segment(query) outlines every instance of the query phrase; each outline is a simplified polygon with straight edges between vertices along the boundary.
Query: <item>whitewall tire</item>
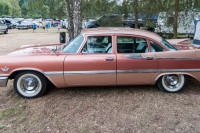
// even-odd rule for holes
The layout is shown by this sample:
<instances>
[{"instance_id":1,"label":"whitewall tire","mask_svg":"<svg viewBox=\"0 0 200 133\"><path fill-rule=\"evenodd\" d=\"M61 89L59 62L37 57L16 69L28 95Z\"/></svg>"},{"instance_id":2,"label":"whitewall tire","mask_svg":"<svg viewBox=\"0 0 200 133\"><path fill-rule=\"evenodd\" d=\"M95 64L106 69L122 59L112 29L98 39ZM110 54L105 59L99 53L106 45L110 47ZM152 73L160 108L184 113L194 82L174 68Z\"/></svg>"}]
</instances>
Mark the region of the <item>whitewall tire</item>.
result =
<instances>
[{"instance_id":1,"label":"whitewall tire","mask_svg":"<svg viewBox=\"0 0 200 133\"><path fill-rule=\"evenodd\" d=\"M178 92L182 90L186 82L186 77L184 75L180 74L171 74L169 75L164 75L160 78L159 79L157 83L158 86L162 91L167 92L173 93Z\"/></svg>"},{"instance_id":2,"label":"whitewall tire","mask_svg":"<svg viewBox=\"0 0 200 133\"><path fill-rule=\"evenodd\" d=\"M33 98L38 97L42 95L43 95L46 90L46 83L47 83L46 79L42 74L34 72L30 72L26 71L28 72L22 72L16 75L14 82L14 87L17 93L21 96L25 98Z\"/></svg>"}]
</instances>

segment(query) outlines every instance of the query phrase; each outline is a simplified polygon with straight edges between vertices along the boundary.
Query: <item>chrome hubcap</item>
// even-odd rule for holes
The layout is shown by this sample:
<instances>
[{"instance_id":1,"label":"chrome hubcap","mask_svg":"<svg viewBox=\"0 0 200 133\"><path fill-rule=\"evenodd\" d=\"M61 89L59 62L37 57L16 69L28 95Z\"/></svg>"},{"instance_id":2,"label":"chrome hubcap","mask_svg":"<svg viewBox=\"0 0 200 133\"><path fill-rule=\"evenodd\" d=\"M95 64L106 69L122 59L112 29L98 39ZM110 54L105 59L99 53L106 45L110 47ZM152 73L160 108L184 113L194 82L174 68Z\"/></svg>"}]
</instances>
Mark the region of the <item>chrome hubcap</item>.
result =
<instances>
[{"instance_id":1,"label":"chrome hubcap","mask_svg":"<svg viewBox=\"0 0 200 133\"><path fill-rule=\"evenodd\" d=\"M167 87L171 89L176 89L178 86L179 88L179 86L181 82L181 77L178 75L168 75L164 76L164 82Z\"/></svg>"},{"instance_id":2,"label":"chrome hubcap","mask_svg":"<svg viewBox=\"0 0 200 133\"><path fill-rule=\"evenodd\" d=\"M38 94L41 90L42 86L42 84L40 80L36 75L32 74L24 74L26 75L22 75L18 80L17 85L18 90L22 95L27 96L34 96Z\"/></svg>"},{"instance_id":3,"label":"chrome hubcap","mask_svg":"<svg viewBox=\"0 0 200 133\"><path fill-rule=\"evenodd\" d=\"M32 77L29 77L22 80L22 86L24 87L22 87L26 93L33 93L37 88L38 83L37 79L36 79Z\"/></svg>"}]
</instances>

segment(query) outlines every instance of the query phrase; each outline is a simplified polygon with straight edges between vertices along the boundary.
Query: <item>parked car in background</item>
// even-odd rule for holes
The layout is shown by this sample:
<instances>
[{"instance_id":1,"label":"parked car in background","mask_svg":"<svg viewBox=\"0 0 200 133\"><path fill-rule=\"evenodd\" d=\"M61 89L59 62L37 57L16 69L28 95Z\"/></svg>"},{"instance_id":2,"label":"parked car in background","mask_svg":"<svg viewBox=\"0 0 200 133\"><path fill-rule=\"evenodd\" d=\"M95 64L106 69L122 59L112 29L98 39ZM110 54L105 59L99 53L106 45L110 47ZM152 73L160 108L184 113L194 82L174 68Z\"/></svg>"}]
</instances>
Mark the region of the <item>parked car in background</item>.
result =
<instances>
[{"instance_id":1,"label":"parked car in background","mask_svg":"<svg viewBox=\"0 0 200 133\"><path fill-rule=\"evenodd\" d=\"M4 21L5 20L0 19L0 32L3 32L4 34L8 34L8 28Z\"/></svg>"},{"instance_id":2,"label":"parked car in background","mask_svg":"<svg viewBox=\"0 0 200 133\"><path fill-rule=\"evenodd\" d=\"M156 84L162 91L174 93L182 90L186 82L187 76L192 77L200 81L200 49L180 50L175 47L158 35L154 33L144 30L129 28L93 28L91 29L83 30L79 36L67 44L43 45L30 45L23 46L15 51L12 52L5 56L0 56L0 86L6 86L8 79L14 79L14 88L19 95L26 98L32 98L42 96L47 89L47 85L51 83L59 88L77 86L100 86L133 85L152 85Z\"/></svg>"},{"instance_id":3,"label":"parked car in background","mask_svg":"<svg viewBox=\"0 0 200 133\"><path fill-rule=\"evenodd\" d=\"M32 28L33 23L32 25L32 23L27 21L23 21L22 23L21 21L21 24L16 25L16 28L19 29L28 29Z\"/></svg>"},{"instance_id":4,"label":"parked car in background","mask_svg":"<svg viewBox=\"0 0 200 133\"><path fill-rule=\"evenodd\" d=\"M85 22L84 24L83 22L82 28L84 29L95 28L100 27L95 24L91 22Z\"/></svg>"},{"instance_id":5,"label":"parked car in background","mask_svg":"<svg viewBox=\"0 0 200 133\"><path fill-rule=\"evenodd\" d=\"M55 20L54 22L55 26L59 26L57 25L61 24L61 20Z\"/></svg>"}]
</instances>

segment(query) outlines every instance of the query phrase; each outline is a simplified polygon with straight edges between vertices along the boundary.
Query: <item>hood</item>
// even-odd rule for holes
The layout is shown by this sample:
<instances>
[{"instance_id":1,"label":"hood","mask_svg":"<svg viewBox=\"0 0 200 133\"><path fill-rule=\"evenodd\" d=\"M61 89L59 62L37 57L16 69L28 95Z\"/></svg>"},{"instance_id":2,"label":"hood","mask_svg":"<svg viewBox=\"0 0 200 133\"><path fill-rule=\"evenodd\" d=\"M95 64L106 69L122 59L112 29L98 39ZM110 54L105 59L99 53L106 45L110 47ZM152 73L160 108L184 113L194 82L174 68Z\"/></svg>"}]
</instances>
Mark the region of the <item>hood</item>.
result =
<instances>
[{"instance_id":1,"label":"hood","mask_svg":"<svg viewBox=\"0 0 200 133\"><path fill-rule=\"evenodd\" d=\"M190 38L187 38L183 39L167 39L168 42L176 47L180 50L190 50L199 49L199 47L197 46L192 44L192 40Z\"/></svg>"},{"instance_id":2,"label":"hood","mask_svg":"<svg viewBox=\"0 0 200 133\"><path fill-rule=\"evenodd\" d=\"M34 45L28 45L20 46L22 47L6 55L11 56L23 56L27 55L25 56L38 55L52 55L52 54L54 55L55 54L52 49L55 49L57 45L58 51L57 49L57 53L61 53L61 48L62 44L47 44L45 45L38 44Z\"/></svg>"}]
</instances>

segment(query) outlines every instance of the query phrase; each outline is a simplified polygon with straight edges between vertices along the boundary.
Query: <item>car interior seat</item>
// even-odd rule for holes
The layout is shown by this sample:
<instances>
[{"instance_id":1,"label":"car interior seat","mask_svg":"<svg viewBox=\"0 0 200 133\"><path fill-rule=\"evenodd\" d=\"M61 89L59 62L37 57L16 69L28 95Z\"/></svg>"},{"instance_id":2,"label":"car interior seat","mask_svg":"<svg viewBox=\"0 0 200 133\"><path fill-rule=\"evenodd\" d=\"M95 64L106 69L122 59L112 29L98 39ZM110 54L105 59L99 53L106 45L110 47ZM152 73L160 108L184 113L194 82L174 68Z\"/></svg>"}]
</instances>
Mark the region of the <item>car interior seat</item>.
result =
<instances>
[{"instance_id":1,"label":"car interior seat","mask_svg":"<svg viewBox=\"0 0 200 133\"><path fill-rule=\"evenodd\" d=\"M146 49L147 47L148 49L147 44L146 42L140 42L136 49L136 52L139 53L144 53Z\"/></svg>"}]
</instances>

